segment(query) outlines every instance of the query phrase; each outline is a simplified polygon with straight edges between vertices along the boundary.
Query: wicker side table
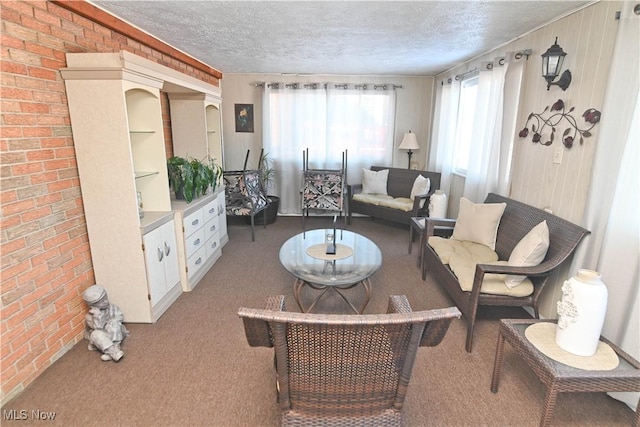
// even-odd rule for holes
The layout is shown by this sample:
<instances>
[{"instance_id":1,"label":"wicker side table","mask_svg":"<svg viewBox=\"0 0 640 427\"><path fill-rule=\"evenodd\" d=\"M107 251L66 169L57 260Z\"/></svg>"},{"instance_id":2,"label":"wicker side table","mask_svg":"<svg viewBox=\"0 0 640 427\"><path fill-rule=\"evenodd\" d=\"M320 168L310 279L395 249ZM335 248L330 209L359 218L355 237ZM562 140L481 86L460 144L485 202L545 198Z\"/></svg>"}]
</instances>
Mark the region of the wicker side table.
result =
<instances>
[{"instance_id":1,"label":"wicker side table","mask_svg":"<svg viewBox=\"0 0 640 427\"><path fill-rule=\"evenodd\" d=\"M500 325L491 385L491 391L497 394L504 353L504 344L505 340L510 343L517 354L524 359L547 389L547 393L541 419L540 426L549 426L552 417L557 395L561 392L599 392L622 391L640 391L640 363L609 341L601 336L601 340L609 345L620 358L618 368L606 371L593 371L574 368L555 361L542 354L525 336L525 329L532 324L545 321L536 319L516 320L502 319ZM640 427L640 403L635 413L634 426Z\"/></svg>"}]
</instances>

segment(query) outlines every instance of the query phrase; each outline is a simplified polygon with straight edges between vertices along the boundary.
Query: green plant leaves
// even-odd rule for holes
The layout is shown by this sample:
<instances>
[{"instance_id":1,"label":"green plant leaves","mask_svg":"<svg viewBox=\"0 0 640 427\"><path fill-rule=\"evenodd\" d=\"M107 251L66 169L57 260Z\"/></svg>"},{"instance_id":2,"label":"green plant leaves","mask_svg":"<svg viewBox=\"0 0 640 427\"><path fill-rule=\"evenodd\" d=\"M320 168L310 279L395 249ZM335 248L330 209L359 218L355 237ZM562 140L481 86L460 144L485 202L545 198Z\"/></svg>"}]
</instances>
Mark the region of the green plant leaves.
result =
<instances>
[{"instance_id":1,"label":"green plant leaves","mask_svg":"<svg viewBox=\"0 0 640 427\"><path fill-rule=\"evenodd\" d=\"M209 187L215 189L218 177L221 173L221 168L213 163L212 159L207 159L203 161L196 159L189 159L175 156L167 160L168 173L170 185L176 195L176 198L183 198L189 203L194 199L206 194Z\"/></svg>"}]
</instances>

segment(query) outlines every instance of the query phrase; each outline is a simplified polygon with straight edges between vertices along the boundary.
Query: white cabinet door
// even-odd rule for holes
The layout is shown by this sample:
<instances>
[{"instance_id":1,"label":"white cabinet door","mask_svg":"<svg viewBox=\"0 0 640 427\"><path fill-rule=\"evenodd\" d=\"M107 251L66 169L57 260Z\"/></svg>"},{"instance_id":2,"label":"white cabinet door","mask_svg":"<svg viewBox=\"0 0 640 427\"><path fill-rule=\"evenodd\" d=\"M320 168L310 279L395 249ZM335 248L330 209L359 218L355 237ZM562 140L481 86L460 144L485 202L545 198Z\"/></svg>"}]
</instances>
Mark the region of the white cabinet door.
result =
<instances>
[{"instance_id":1,"label":"white cabinet door","mask_svg":"<svg viewBox=\"0 0 640 427\"><path fill-rule=\"evenodd\" d=\"M216 198L218 206L218 227L220 235L220 241L224 240L226 241L225 237L227 234L227 223L226 210L225 191L221 191Z\"/></svg>"},{"instance_id":2,"label":"white cabinet door","mask_svg":"<svg viewBox=\"0 0 640 427\"><path fill-rule=\"evenodd\" d=\"M174 221L170 221L161 226L144 235L143 235L149 292L152 307L162 299L174 285L178 283L180 279Z\"/></svg>"},{"instance_id":3,"label":"white cabinet door","mask_svg":"<svg viewBox=\"0 0 640 427\"><path fill-rule=\"evenodd\" d=\"M148 284L151 306L155 305L165 294L167 289L165 276L164 257L165 259L163 244L162 228L158 228L144 235L143 236L144 252L146 264Z\"/></svg>"},{"instance_id":4,"label":"white cabinet door","mask_svg":"<svg viewBox=\"0 0 640 427\"><path fill-rule=\"evenodd\" d=\"M165 263L164 268L167 287L167 291L180 281L180 276L177 245L174 221L171 221L162 226L163 247L165 256L164 263Z\"/></svg>"}]
</instances>

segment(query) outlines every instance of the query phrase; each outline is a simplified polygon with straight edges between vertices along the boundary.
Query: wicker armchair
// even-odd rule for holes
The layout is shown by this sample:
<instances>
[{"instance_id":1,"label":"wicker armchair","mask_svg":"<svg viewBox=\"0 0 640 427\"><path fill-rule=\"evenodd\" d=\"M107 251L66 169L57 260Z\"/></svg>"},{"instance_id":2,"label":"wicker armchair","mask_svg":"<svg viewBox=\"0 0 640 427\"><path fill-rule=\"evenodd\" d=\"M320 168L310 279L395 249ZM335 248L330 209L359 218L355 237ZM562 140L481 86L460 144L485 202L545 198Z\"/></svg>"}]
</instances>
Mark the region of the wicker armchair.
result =
<instances>
[{"instance_id":1,"label":"wicker armchair","mask_svg":"<svg viewBox=\"0 0 640 427\"><path fill-rule=\"evenodd\" d=\"M245 332L249 346L275 347L276 376L279 406L282 412L281 425L307 425L340 426L368 425L375 426L402 425L402 409L417 351L418 346L437 346L443 339L453 318L458 318L462 314L454 307L413 313L405 296L390 296L387 314L373 315L330 315L284 312L284 296L269 297L266 309L240 308L239 313L244 322Z\"/></svg>"},{"instance_id":2,"label":"wicker armchair","mask_svg":"<svg viewBox=\"0 0 640 427\"><path fill-rule=\"evenodd\" d=\"M251 220L251 233L252 241L255 241L254 226L254 219L256 214L262 212L264 221L262 222L266 228L266 209L268 202L264 191L262 188L261 174L259 170L245 170L241 171L225 171L223 174L225 185L226 216L250 216Z\"/></svg>"}]
</instances>

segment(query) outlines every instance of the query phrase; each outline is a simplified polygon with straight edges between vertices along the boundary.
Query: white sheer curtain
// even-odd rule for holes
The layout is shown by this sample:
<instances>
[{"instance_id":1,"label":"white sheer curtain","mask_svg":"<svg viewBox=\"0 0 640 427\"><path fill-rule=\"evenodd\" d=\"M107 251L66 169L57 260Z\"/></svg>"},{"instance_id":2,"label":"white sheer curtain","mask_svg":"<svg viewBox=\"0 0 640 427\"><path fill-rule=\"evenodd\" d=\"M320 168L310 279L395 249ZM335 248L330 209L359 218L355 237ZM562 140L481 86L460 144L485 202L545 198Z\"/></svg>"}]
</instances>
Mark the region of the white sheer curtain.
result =
<instances>
[{"instance_id":1,"label":"white sheer curtain","mask_svg":"<svg viewBox=\"0 0 640 427\"><path fill-rule=\"evenodd\" d=\"M339 168L340 154L344 149L348 150L348 167L347 176L349 184L361 182L362 168L368 168L372 165L390 165L392 161L396 98L395 89L361 90L336 88L329 84L327 91L327 125L328 131L326 145L330 150L325 157L325 164L321 163L324 158L320 155L316 156L312 155L312 147L309 148L310 168L316 168L320 167ZM333 159L335 166L328 162Z\"/></svg>"},{"instance_id":2,"label":"white sheer curtain","mask_svg":"<svg viewBox=\"0 0 640 427\"><path fill-rule=\"evenodd\" d=\"M384 165L390 164L392 157L396 98L394 88L356 89L352 86L329 84L317 84L317 89L291 88L281 82L277 88L272 84L265 84L263 100L263 147L274 161L274 166L278 171L272 192L280 197L280 214L300 214L301 210L302 160L303 151L309 149L309 168L317 168L340 169L342 160L342 153L347 149L348 157L348 183L360 182L361 168L376 164Z\"/></svg>"},{"instance_id":3,"label":"white sheer curtain","mask_svg":"<svg viewBox=\"0 0 640 427\"><path fill-rule=\"evenodd\" d=\"M507 65L504 84L503 114L502 121L502 135L500 149L500 156L498 168L498 175L496 187L491 190L501 195L508 196L510 193L513 153L515 141L519 106L524 77L525 66L528 58L524 55L511 52L506 57Z\"/></svg>"},{"instance_id":4,"label":"white sheer curtain","mask_svg":"<svg viewBox=\"0 0 640 427\"><path fill-rule=\"evenodd\" d=\"M640 161L640 98L639 65L640 39L640 17L632 13L636 2L625 1L622 8L600 125L598 141L584 219L585 227L592 232L579 247L571 265L572 274L580 268L592 269L601 273L603 281L608 287L608 307L602 334L636 359L640 361L640 302L639 298L640 228L640 185L637 168ZM640 393L609 393L636 409Z\"/></svg>"},{"instance_id":5,"label":"white sheer curtain","mask_svg":"<svg viewBox=\"0 0 640 427\"><path fill-rule=\"evenodd\" d=\"M300 191L302 179L302 151L307 147L324 146L326 139L326 97L323 89L291 89L280 83L279 88L273 84L265 84L263 99L263 146L264 150L274 162L274 168L278 170L273 183L273 193L280 197L279 213L301 213Z\"/></svg>"},{"instance_id":6,"label":"white sheer curtain","mask_svg":"<svg viewBox=\"0 0 640 427\"><path fill-rule=\"evenodd\" d=\"M511 159L513 148L516 120L525 59L516 60L514 55L510 53L508 62L505 58L497 58L493 62L483 63L480 71L473 129L474 138L471 148L463 196L475 202L482 202L490 191L507 196L509 192Z\"/></svg>"},{"instance_id":7,"label":"white sheer curtain","mask_svg":"<svg viewBox=\"0 0 640 427\"><path fill-rule=\"evenodd\" d=\"M474 138L470 149L463 196L475 202L482 202L486 196L487 190L496 186L497 180L502 126L501 123L503 111L502 105L504 85L504 80L506 68L499 59L493 62L482 64L479 76L474 122L472 134Z\"/></svg>"},{"instance_id":8,"label":"white sheer curtain","mask_svg":"<svg viewBox=\"0 0 640 427\"><path fill-rule=\"evenodd\" d=\"M512 157L516 128L516 122L526 59L526 56L508 52L506 58L497 58L492 62L483 63L480 71L473 129L474 139L471 146L464 190L464 196L475 202L482 202L489 191L508 196L510 186ZM453 79L447 79L441 83L436 94L436 105L428 168L442 173L441 188L445 193L450 194L451 176L454 166L455 146L454 142L458 120L461 81Z\"/></svg>"},{"instance_id":9,"label":"white sheer curtain","mask_svg":"<svg viewBox=\"0 0 640 427\"><path fill-rule=\"evenodd\" d=\"M440 189L448 195L450 194L451 176L453 168L454 146L453 142L455 137L460 94L460 81L450 77L440 82L436 96L436 104L434 118L434 127L433 127L429 157L428 170L437 171L441 172L441 182Z\"/></svg>"}]
</instances>

